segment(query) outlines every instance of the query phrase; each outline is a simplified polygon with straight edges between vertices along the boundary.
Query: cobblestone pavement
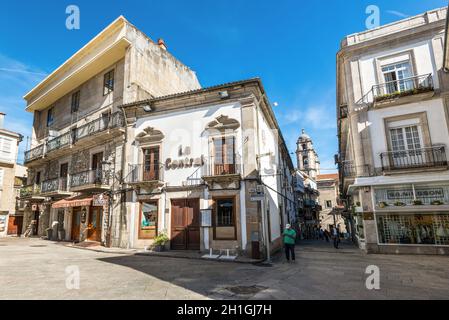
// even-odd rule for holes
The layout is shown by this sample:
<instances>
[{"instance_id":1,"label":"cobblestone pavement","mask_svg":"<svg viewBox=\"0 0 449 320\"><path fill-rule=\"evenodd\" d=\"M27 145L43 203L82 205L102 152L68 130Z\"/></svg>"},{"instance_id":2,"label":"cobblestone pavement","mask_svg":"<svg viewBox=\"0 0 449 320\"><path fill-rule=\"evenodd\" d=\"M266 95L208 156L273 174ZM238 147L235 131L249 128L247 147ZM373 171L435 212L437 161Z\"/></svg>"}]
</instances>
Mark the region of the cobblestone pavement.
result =
<instances>
[{"instance_id":1,"label":"cobblestone pavement","mask_svg":"<svg viewBox=\"0 0 449 320\"><path fill-rule=\"evenodd\" d=\"M133 255L128 253L104 253L72 248L37 239L0 238L0 299L302 299L449 299L449 258L441 256L366 255L348 245L337 251L325 242L305 242L297 247L297 263L287 264L282 256L276 256L271 267L232 263ZM369 264L380 267L380 290L369 291L365 288L366 268ZM67 266L78 266L80 273L80 289L70 290L66 287L66 270Z\"/></svg>"}]
</instances>

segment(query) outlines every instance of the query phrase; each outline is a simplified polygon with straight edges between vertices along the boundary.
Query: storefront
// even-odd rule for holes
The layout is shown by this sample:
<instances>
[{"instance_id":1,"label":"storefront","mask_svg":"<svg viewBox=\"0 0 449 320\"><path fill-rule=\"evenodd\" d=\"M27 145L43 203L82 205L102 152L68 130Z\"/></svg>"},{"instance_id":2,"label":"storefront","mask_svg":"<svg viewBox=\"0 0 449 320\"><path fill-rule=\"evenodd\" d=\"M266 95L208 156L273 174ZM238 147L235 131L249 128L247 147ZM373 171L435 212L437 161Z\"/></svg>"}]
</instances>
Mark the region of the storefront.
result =
<instances>
[{"instance_id":1,"label":"storefront","mask_svg":"<svg viewBox=\"0 0 449 320\"><path fill-rule=\"evenodd\" d=\"M105 212L108 212L108 197L96 195L94 196L78 196L65 199L53 203L52 208L56 212L58 219L58 225L61 224L64 231L64 237L66 241L80 242L87 241L105 243L104 227L103 229ZM64 217L61 217L62 212Z\"/></svg>"},{"instance_id":2,"label":"storefront","mask_svg":"<svg viewBox=\"0 0 449 320\"><path fill-rule=\"evenodd\" d=\"M418 184L412 184L410 185L396 185L385 187L374 187L375 218L375 224L377 232L377 240L380 252L388 252L392 250L398 250L404 253L440 253L445 254L449 253L449 186L445 184L422 185Z\"/></svg>"}]
</instances>

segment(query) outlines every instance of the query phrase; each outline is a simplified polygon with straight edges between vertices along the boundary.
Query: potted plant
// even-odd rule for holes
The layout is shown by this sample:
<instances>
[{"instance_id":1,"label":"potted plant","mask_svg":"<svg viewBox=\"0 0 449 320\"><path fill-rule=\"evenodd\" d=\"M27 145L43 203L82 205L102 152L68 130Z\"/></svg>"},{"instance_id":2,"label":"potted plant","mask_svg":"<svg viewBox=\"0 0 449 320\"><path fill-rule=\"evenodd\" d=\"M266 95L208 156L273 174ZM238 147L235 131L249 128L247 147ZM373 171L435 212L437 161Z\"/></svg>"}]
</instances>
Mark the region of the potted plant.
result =
<instances>
[{"instance_id":1,"label":"potted plant","mask_svg":"<svg viewBox=\"0 0 449 320\"><path fill-rule=\"evenodd\" d=\"M170 240L165 232L160 232L154 239L154 241L151 247L153 251L160 252L165 250L165 244Z\"/></svg>"},{"instance_id":2,"label":"potted plant","mask_svg":"<svg viewBox=\"0 0 449 320\"><path fill-rule=\"evenodd\" d=\"M393 204L396 206L405 206L406 204L402 202L398 201Z\"/></svg>"},{"instance_id":3,"label":"potted plant","mask_svg":"<svg viewBox=\"0 0 449 320\"><path fill-rule=\"evenodd\" d=\"M420 200L414 200L413 203L413 205L418 206L423 205L423 202Z\"/></svg>"},{"instance_id":4,"label":"potted plant","mask_svg":"<svg viewBox=\"0 0 449 320\"><path fill-rule=\"evenodd\" d=\"M443 205L443 202L439 200L435 200L430 203L433 205Z\"/></svg>"},{"instance_id":5,"label":"potted plant","mask_svg":"<svg viewBox=\"0 0 449 320\"><path fill-rule=\"evenodd\" d=\"M388 206L389 205L385 202L379 202L379 208L384 208Z\"/></svg>"},{"instance_id":6,"label":"potted plant","mask_svg":"<svg viewBox=\"0 0 449 320\"><path fill-rule=\"evenodd\" d=\"M47 234L47 240L52 240L53 233L53 229L52 228L48 228L45 230Z\"/></svg>"}]
</instances>

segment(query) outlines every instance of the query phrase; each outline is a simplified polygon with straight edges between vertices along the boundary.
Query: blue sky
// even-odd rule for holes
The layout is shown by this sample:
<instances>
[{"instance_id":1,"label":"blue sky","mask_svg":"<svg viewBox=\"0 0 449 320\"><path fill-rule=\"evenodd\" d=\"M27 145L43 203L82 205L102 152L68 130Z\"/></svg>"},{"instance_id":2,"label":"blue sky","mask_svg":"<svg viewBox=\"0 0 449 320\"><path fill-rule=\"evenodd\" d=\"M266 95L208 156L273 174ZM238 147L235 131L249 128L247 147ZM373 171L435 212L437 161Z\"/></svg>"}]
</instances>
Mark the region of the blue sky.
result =
<instances>
[{"instance_id":1,"label":"blue sky","mask_svg":"<svg viewBox=\"0 0 449 320\"><path fill-rule=\"evenodd\" d=\"M91 1L78 0L68 1L0 1L0 111L7 113L5 126L26 136L31 134L32 114L24 112L25 105L22 96L116 18L121 14L154 40L161 38L165 40L170 52L196 72L203 87L254 77L261 77L271 102L278 102L275 112L291 153L295 150L297 138L303 127L312 137L322 162L322 169L334 169L333 156L337 151L335 108L335 57L341 40L345 35L365 30L366 10L367 5L377 5L381 11L381 24L388 23L432 9L447 5L447 0L370 0L342 0L216 1L204 0L174 1L103 0ZM66 7L72 4L79 6L81 13L81 30L66 30ZM23 160L23 152L27 138L21 145L19 160Z\"/></svg>"}]
</instances>

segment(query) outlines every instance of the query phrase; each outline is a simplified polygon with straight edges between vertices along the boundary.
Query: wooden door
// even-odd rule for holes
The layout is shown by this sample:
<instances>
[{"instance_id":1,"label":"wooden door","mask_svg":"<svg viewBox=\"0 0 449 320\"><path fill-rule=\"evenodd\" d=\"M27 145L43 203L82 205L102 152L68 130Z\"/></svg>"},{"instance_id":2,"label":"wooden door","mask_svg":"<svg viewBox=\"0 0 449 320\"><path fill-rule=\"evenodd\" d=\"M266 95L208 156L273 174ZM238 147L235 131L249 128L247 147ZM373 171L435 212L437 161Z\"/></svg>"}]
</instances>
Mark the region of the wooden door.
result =
<instances>
[{"instance_id":1,"label":"wooden door","mask_svg":"<svg viewBox=\"0 0 449 320\"><path fill-rule=\"evenodd\" d=\"M80 240L80 236L81 216L81 208L73 208L72 217L71 237L71 240L74 241L78 241Z\"/></svg>"},{"instance_id":2,"label":"wooden door","mask_svg":"<svg viewBox=\"0 0 449 320\"><path fill-rule=\"evenodd\" d=\"M7 233L9 235L15 235L20 236L22 232L23 220L23 216L9 216L8 226Z\"/></svg>"},{"instance_id":3,"label":"wooden door","mask_svg":"<svg viewBox=\"0 0 449 320\"><path fill-rule=\"evenodd\" d=\"M88 232L87 239L91 241L96 241L100 242L101 240L102 218L102 207L91 207L88 222Z\"/></svg>"},{"instance_id":4,"label":"wooden door","mask_svg":"<svg viewBox=\"0 0 449 320\"><path fill-rule=\"evenodd\" d=\"M178 200L172 200L172 211L171 234L171 249L176 250L200 250L200 238L199 203L199 199L180 199Z\"/></svg>"},{"instance_id":5,"label":"wooden door","mask_svg":"<svg viewBox=\"0 0 449 320\"><path fill-rule=\"evenodd\" d=\"M153 148L144 149L143 151L144 155L143 174L143 181L152 181L159 180L159 147L151 147Z\"/></svg>"}]
</instances>

